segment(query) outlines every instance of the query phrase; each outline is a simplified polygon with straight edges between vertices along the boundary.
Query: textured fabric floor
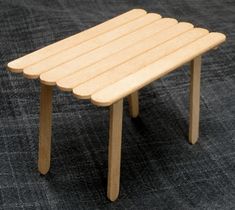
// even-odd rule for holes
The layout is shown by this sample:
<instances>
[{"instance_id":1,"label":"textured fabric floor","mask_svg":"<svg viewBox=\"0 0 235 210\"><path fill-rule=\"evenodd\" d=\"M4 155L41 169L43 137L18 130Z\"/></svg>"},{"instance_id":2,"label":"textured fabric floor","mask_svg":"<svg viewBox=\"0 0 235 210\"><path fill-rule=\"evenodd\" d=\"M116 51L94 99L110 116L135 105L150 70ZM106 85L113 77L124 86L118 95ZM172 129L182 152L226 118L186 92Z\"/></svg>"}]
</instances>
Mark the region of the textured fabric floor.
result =
<instances>
[{"instance_id":1,"label":"textured fabric floor","mask_svg":"<svg viewBox=\"0 0 235 210\"><path fill-rule=\"evenodd\" d=\"M52 1L44 0L0 0L0 209L142 209L175 209L180 210L201 209L222 210L235 209L235 45L235 0L214 1L194 0L158 0L154 1L116 0L109 1L61 0ZM143 89L140 95L141 117L134 121L129 118L125 102L122 154L121 187L119 200L113 204L106 199L108 121L108 109L98 108L85 101L77 101L72 95L54 90L52 166L49 174L43 177L38 174L37 165L39 94L39 81L27 80L21 76L7 72L4 65L11 60L55 41L76 33L135 7L142 8L159 13L166 17L175 17L183 21L188 21L211 30L224 32L228 37L227 42L218 49L204 56L202 72L200 138L198 144L193 146L187 143L189 75L188 65Z\"/></svg>"}]
</instances>

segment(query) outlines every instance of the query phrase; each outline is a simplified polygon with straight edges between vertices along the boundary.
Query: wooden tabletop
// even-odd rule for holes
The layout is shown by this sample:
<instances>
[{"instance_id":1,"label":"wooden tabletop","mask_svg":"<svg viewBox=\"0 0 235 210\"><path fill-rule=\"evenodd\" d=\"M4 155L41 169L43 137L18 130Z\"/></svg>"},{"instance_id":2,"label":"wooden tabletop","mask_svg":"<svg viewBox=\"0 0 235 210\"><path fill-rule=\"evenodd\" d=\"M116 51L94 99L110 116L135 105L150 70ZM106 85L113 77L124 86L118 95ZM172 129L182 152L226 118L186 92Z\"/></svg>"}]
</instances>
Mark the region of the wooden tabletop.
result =
<instances>
[{"instance_id":1,"label":"wooden tabletop","mask_svg":"<svg viewBox=\"0 0 235 210\"><path fill-rule=\"evenodd\" d=\"M141 9L135 9L118 16L94 27L48 46L8 63L8 69L13 72L22 73L26 78L33 79L40 78L41 82L47 85L57 85L62 91L72 91L77 98L84 99L90 99L95 104L101 106L108 106L120 99L128 95L170 72L180 66L198 56L216 47L220 44L225 41L226 37L222 33L210 32L202 28L194 28L192 24L184 22L179 22L175 19L169 18L162 18L160 14L148 13Z\"/></svg>"}]
</instances>

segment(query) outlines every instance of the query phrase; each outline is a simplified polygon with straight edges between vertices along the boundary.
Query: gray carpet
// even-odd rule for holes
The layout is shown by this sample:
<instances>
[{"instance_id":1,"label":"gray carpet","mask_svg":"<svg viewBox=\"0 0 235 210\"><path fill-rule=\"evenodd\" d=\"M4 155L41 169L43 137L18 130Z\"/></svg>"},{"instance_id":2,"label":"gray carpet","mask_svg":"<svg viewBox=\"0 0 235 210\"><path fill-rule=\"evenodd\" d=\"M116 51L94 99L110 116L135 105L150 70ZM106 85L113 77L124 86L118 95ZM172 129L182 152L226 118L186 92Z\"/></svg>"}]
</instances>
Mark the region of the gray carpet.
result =
<instances>
[{"instance_id":1,"label":"gray carpet","mask_svg":"<svg viewBox=\"0 0 235 210\"><path fill-rule=\"evenodd\" d=\"M212 1L196 0L158 0L154 1L118 0L105 1L99 0L58 0L54 1L44 0L0 0L0 209L134 209L161 209L172 210L211 209L230 210L235 208L235 64L235 0ZM39 94L39 81L27 80L20 75L7 72L4 66L9 61L58 40L88 28L119 14L136 7L159 13L166 17L175 17L183 21L188 21L211 30L224 32L228 38L226 43L217 50L209 53L203 57L201 100L200 136L198 144L193 146L187 143L188 117L189 72L186 66L144 88L140 94L141 116L136 120L131 120L128 115L126 101L125 106L123 132L121 182L120 198L113 204L106 199L108 123L108 109L98 108L86 101L78 101L70 94L54 90L53 134L52 164L50 173L43 177L37 171L37 165Z\"/></svg>"}]
</instances>

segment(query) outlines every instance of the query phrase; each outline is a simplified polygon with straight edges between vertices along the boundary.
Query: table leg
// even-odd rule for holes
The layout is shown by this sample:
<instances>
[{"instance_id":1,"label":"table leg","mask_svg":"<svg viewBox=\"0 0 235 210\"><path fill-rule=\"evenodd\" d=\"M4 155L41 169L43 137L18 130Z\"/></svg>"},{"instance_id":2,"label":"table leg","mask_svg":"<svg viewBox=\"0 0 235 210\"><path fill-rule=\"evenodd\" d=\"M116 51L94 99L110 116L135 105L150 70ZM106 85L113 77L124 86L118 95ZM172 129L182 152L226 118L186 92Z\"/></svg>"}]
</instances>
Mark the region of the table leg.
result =
<instances>
[{"instance_id":1,"label":"table leg","mask_svg":"<svg viewBox=\"0 0 235 210\"><path fill-rule=\"evenodd\" d=\"M190 95L190 110L189 129L189 141L191 144L195 144L197 142L199 134L199 124L200 104L200 82L201 64L201 56L197 57L191 61L191 76Z\"/></svg>"},{"instance_id":2,"label":"table leg","mask_svg":"<svg viewBox=\"0 0 235 210\"><path fill-rule=\"evenodd\" d=\"M49 170L50 166L51 152L51 133L52 113L52 86L41 84L40 103L40 117L39 138L39 144L38 165L38 169L41 174L46 174Z\"/></svg>"},{"instance_id":3,"label":"table leg","mask_svg":"<svg viewBox=\"0 0 235 210\"><path fill-rule=\"evenodd\" d=\"M110 106L110 121L109 134L108 163L108 181L107 192L107 196L111 201L115 201L117 198L119 193L120 173L121 151L122 129L123 107L123 99L122 99Z\"/></svg>"},{"instance_id":4,"label":"table leg","mask_svg":"<svg viewBox=\"0 0 235 210\"><path fill-rule=\"evenodd\" d=\"M139 102L138 91L135 92L128 96L129 108L130 115L132 118L136 118L139 114Z\"/></svg>"}]
</instances>

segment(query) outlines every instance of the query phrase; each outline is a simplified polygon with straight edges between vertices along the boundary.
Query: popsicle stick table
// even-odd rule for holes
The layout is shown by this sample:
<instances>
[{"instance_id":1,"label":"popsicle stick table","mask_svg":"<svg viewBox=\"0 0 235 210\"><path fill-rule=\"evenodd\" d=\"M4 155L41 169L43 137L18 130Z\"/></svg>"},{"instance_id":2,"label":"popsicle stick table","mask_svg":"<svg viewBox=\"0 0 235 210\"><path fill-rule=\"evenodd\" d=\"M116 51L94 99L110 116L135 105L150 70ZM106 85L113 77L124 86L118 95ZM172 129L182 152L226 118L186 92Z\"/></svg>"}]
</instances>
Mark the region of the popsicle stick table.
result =
<instances>
[{"instance_id":1,"label":"popsicle stick table","mask_svg":"<svg viewBox=\"0 0 235 210\"><path fill-rule=\"evenodd\" d=\"M90 99L92 103L98 106L110 106L110 114L109 143L108 168L108 177L107 196L112 201L117 199L119 192L122 124L123 108L123 98L128 97L131 117L137 117L139 113L138 94L138 90L167 74L186 63L191 62L190 120L189 125L189 142L193 144L197 141L199 132L200 79L201 63L201 56L208 51L215 48L227 39L223 34L214 32L210 33L206 29L200 28L195 28L192 24L184 22L179 22L175 19L169 18L162 18L159 14L149 13L141 9L134 9L96 26L60 41L43 48L10 62L7 66L10 71L23 74L28 79L40 79L41 84L40 107L39 158L38 163L38 167L41 174L46 174L50 168L51 142L52 87L57 86L60 90L73 92L73 95L79 99Z\"/></svg>"}]
</instances>

